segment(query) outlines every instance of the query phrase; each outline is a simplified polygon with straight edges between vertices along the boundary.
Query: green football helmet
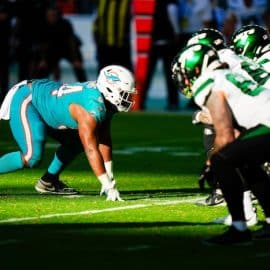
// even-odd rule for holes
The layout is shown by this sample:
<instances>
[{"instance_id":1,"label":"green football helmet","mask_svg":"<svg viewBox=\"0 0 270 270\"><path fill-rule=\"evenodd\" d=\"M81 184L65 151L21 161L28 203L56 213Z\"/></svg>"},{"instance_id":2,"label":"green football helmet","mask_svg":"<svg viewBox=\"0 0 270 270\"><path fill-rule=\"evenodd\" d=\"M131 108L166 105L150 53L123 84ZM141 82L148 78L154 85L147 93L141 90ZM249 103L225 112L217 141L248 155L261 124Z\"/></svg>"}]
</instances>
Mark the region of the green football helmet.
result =
<instances>
[{"instance_id":1,"label":"green football helmet","mask_svg":"<svg viewBox=\"0 0 270 270\"><path fill-rule=\"evenodd\" d=\"M199 31L193 34L191 38L188 40L187 45L195 44L197 43L202 44L209 45L213 47L217 50L220 50L226 48L226 44L225 39L222 33L219 31L215 29L209 28L204 28Z\"/></svg>"},{"instance_id":2,"label":"green football helmet","mask_svg":"<svg viewBox=\"0 0 270 270\"><path fill-rule=\"evenodd\" d=\"M173 60L171 69L172 71L172 77L175 82L183 93L187 98L191 98L193 96L192 89L194 82L203 72L207 71L211 71L221 66L221 62L220 61L216 50L212 47L208 45L202 44L192 44L187 46L180 51Z\"/></svg>"},{"instance_id":3,"label":"green football helmet","mask_svg":"<svg viewBox=\"0 0 270 270\"><path fill-rule=\"evenodd\" d=\"M243 55L252 59L255 59L260 57L265 52L270 50L270 38L269 34L265 28L261 26L257 25L247 25L242 27L237 31L233 34L231 41L231 47L235 52L235 53L239 55Z\"/></svg>"}]
</instances>

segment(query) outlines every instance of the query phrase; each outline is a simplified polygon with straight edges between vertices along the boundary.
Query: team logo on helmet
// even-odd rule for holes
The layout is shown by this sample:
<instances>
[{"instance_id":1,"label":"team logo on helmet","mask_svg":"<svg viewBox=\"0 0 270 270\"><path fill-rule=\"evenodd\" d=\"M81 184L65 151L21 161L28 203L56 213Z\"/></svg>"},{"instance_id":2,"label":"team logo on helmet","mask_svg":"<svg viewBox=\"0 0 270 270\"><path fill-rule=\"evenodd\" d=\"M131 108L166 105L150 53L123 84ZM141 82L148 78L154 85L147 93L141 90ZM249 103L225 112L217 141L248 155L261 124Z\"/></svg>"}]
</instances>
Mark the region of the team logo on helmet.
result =
<instances>
[{"instance_id":1,"label":"team logo on helmet","mask_svg":"<svg viewBox=\"0 0 270 270\"><path fill-rule=\"evenodd\" d=\"M106 70L104 73L106 77L108 83L112 83L119 82L120 80L119 75L114 71L116 70L109 69L111 70Z\"/></svg>"}]
</instances>

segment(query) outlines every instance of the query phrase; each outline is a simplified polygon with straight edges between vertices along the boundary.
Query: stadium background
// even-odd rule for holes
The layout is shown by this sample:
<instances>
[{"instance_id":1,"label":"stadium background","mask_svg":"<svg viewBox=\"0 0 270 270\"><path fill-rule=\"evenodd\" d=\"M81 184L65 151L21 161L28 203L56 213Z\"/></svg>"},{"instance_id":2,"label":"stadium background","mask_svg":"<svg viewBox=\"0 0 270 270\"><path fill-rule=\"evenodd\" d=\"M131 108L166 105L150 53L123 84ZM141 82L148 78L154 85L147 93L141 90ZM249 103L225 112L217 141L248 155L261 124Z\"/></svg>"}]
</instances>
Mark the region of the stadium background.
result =
<instances>
[{"instance_id":1,"label":"stadium background","mask_svg":"<svg viewBox=\"0 0 270 270\"><path fill-rule=\"evenodd\" d=\"M85 67L87 72L88 80L95 80L97 73L97 64L95 56L96 49L95 44L93 37L92 27L94 18L94 14L88 13L90 14L66 14L65 17L71 22L74 29L76 33L82 41L82 45L81 48L84 60ZM151 86L149 90L149 96L147 100L146 107L147 111L162 111L166 106L166 90L164 74L162 70L162 64L163 63L159 62L157 67L155 73ZM62 80L68 82L74 81L75 77L73 73L71 65L65 60L61 61L62 76ZM10 83L11 86L18 82L17 75L17 68L16 63L11 64ZM187 102L186 98L179 93L181 97L179 102L181 108L185 108ZM135 62L135 55L132 55ZM134 34L132 39L134 40ZM132 42L133 45L136 42Z\"/></svg>"}]
</instances>

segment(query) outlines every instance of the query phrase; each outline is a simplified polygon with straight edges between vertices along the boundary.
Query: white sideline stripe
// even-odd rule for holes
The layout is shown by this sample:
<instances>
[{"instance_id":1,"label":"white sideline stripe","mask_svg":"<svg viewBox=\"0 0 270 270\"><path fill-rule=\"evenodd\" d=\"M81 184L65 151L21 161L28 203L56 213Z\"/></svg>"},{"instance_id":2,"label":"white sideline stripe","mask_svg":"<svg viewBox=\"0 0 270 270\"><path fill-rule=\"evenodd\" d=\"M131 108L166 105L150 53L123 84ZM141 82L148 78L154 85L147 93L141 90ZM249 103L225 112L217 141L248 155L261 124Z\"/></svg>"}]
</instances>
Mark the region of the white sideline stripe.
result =
<instances>
[{"instance_id":1,"label":"white sideline stripe","mask_svg":"<svg viewBox=\"0 0 270 270\"><path fill-rule=\"evenodd\" d=\"M89 210L77 212L61 213L43 215L35 217L10 218L4 220L0 220L0 223L9 223L27 221L32 220L45 219L57 217L73 216L80 215L99 214L97 213L111 212L125 210L143 208L155 206L169 205L185 203L189 203L194 202L200 198L197 197L192 199L188 199L169 201L163 201L155 202L151 204L139 204L127 206L115 207L102 209L94 210Z\"/></svg>"}]
</instances>

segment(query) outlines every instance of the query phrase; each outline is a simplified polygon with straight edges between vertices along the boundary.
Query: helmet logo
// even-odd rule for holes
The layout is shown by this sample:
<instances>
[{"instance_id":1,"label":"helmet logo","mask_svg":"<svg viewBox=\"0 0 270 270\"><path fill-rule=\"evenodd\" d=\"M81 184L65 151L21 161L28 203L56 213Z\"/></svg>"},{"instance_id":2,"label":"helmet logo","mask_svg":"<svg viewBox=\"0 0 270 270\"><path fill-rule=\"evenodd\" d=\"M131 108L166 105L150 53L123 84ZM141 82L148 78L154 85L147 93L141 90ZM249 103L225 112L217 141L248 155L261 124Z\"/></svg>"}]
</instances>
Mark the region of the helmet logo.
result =
<instances>
[{"instance_id":1,"label":"helmet logo","mask_svg":"<svg viewBox=\"0 0 270 270\"><path fill-rule=\"evenodd\" d=\"M243 38L245 39L250 35L254 34L255 30L254 29L250 29L246 31L238 34L239 35L235 37L234 42L238 42L237 41L242 39Z\"/></svg>"},{"instance_id":2,"label":"helmet logo","mask_svg":"<svg viewBox=\"0 0 270 270\"><path fill-rule=\"evenodd\" d=\"M194 52L199 51L201 49L201 45L199 44L197 44L195 45L188 50L184 51L182 54L181 59L180 57L181 68L185 69L185 63L186 65L185 61L189 59L192 59Z\"/></svg>"},{"instance_id":3,"label":"helmet logo","mask_svg":"<svg viewBox=\"0 0 270 270\"><path fill-rule=\"evenodd\" d=\"M120 79L117 73L114 72L116 71L110 70L104 72L106 79L108 83L112 83L113 84L120 81Z\"/></svg>"}]
</instances>

